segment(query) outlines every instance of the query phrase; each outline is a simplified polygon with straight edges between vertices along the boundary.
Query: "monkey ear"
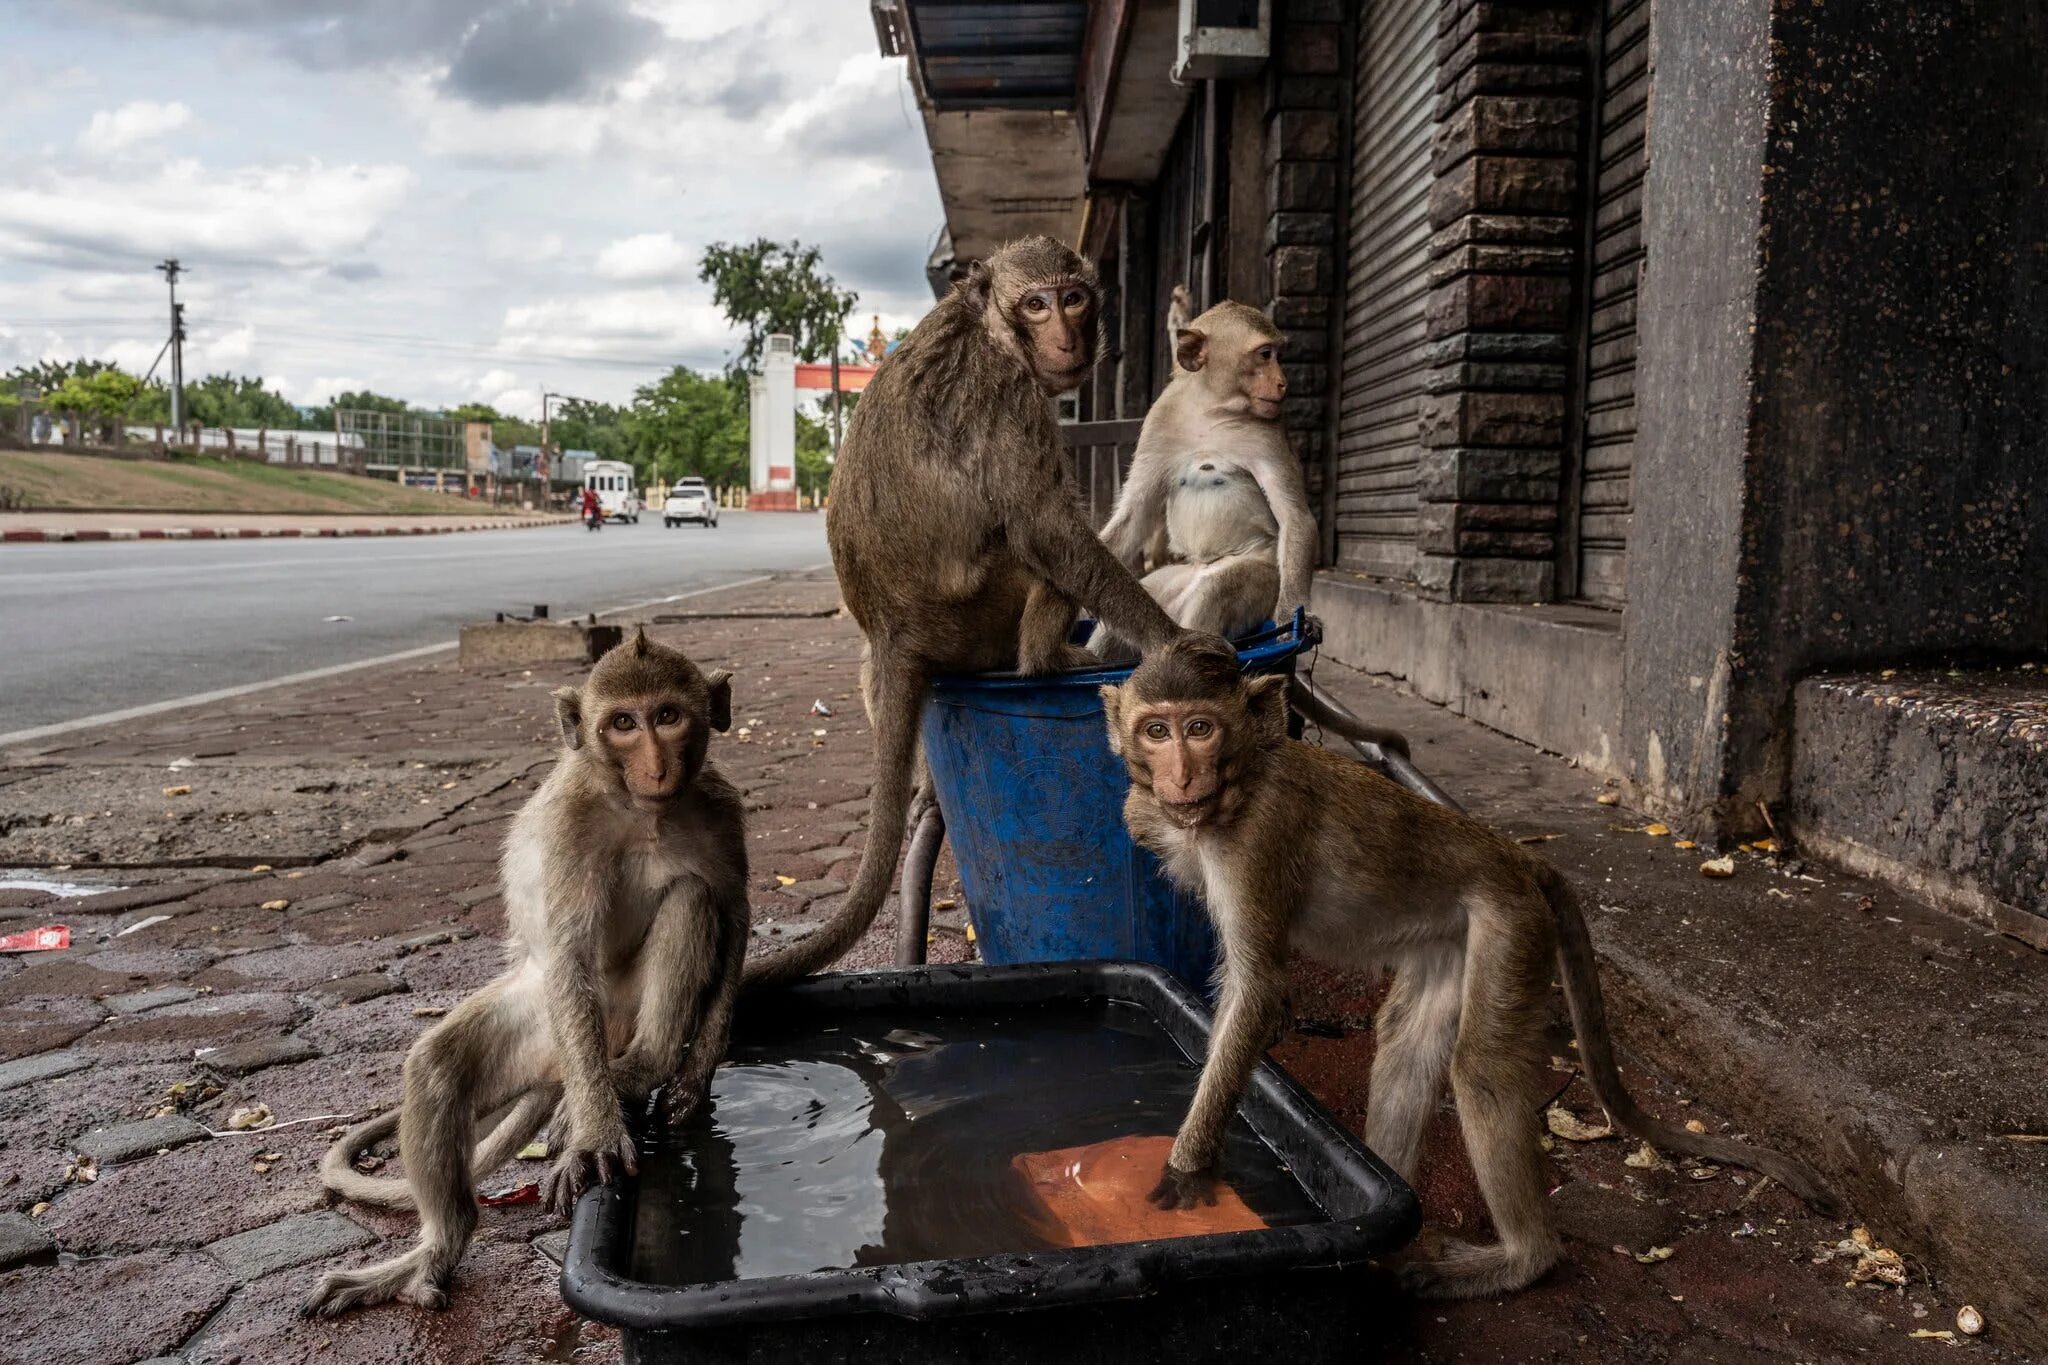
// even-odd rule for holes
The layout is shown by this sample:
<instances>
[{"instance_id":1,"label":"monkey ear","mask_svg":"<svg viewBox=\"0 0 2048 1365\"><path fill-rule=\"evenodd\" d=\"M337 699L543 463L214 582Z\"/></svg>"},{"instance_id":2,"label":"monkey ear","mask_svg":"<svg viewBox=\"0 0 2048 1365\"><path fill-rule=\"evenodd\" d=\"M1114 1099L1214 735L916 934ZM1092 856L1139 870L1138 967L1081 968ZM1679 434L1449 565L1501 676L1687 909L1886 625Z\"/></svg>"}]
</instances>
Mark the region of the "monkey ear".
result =
<instances>
[{"instance_id":1,"label":"monkey ear","mask_svg":"<svg viewBox=\"0 0 2048 1365\"><path fill-rule=\"evenodd\" d=\"M1283 674L1264 674L1246 679L1248 706L1260 738L1267 740L1283 739L1287 736L1288 722L1287 677Z\"/></svg>"},{"instance_id":2,"label":"monkey ear","mask_svg":"<svg viewBox=\"0 0 2048 1365\"><path fill-rule=\"evenodd\" d=\"M577 689L565 686L553 692L557 722L564 742L572 751L580 749L583 743L583 736L581 728L581 698Z\"/></svg>"},{"instance_id":3,"label":"monkey ear","mask_svg":"<svg viewBox=\"0 0 2048 1365\"><path fill-rule=\"evenodd\" d=\"M1175 357L1181 368L1191 372L1199 372L1205 366L1207 335L1199 329L1184 328L1175 335Z\"/></svg>"},{"instance_id":4,"label":"monkey ear","mask_svg":"<svg viewBox=\"0 0 2048 1365\"><path fill-rule=\"evenodd\" d=\"M716 731L725 732L731 727L731 671L718 669L707 675L709 722Z\"/></svg>"},{"instance_id":5,"label":"monkey ear","mask_svg":"<svg viewBox=\"0 0 2048 1365\"><path fill-rule=\"evenodd\" d=\"M650 648L650 643L646 635L644 623L636 628L636 634L633 644L633 650L635 657L646 657Z\"/></svg>"},{"instance_id":6,"label":"monkey ear","mask_svg":"<svg viewBox=\"0 0 2048 1365\"><path fill-rule=\"evenodd\" d=\"M992 280L991 273L983 262L977 261L972 264L960 286L963 297L972 310L978 314L985 312L989 302Z\"/></svg>"},{"instance_id":7,"label":"monkey ear","mask_svg":"<svg viewBox=\"0 0 2048 1365\"><path fill-rule=\"evenodd\" d=\"M1099 690L1104 709L1107 726L1109 745L1113 754L1121 756L1123 752L1123 741L1121 715L1122 687L1115 685L1102 685Z\"/></svg>"}]
</instances>

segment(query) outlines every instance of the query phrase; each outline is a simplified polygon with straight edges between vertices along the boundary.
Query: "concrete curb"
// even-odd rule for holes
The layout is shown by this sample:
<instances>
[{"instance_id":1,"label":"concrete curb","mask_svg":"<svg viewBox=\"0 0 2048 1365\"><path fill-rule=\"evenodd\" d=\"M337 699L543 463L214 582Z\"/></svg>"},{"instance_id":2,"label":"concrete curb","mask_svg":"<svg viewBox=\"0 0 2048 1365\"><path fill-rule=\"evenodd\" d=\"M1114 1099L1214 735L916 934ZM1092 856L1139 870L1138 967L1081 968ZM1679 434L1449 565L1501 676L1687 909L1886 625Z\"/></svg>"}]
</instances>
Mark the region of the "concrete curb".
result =
<instances>
[{"instance_id":1,"label":"concrete curb","mask_svg":"<svg viewBox=\"0 0 2048 1365\"><path fill-rule=\"evenodd\" d=\"M0 543L62 543L154 540L226 540L282 538L324 538L423 535L492 530L508 530L570 524L574 518L561 517L542 520L492 521L433 527L394 525L342 527L309 526L274 528L240 527L84 528L0 529Z\"/></svg>"}]
</instances>

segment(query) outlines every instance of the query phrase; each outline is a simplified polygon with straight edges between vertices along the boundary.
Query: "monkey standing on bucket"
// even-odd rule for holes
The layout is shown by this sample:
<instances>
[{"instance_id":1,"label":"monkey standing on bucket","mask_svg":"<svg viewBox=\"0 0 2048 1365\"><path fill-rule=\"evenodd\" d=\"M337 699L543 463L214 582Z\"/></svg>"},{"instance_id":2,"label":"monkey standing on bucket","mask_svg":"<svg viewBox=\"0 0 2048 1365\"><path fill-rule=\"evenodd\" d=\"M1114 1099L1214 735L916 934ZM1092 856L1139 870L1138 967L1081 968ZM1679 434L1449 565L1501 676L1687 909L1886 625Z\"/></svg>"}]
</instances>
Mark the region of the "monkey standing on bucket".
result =
<instances>
[{"instance_id":1,"label":"monkey standing on bucket","mask_svg":"<svg viewBox=\"0 0 2048 1365\"><path fill-rule=\"evenodd\" d=\"M378 1265L326 1274L302 1310L322 1317L395 1298L422 1309L446 1306L446 1286L478 1222L473 1180L513 1156L560 1105L561 1149L544 1183L550 1207L566 1212L587 1185L635 1170L636 1155L622 1106L664 1085L668 1120L679 1123L701 1101L727 1045L750 925L743 804L736 790L705 758L709 735L730 725L730 674L704 674L683 653L649 642L643 632L600 659L583 686L554 693L563 749L553 771L520 812L506 840L501 869L509 930L507 969L424 1034L406 1054L403 1105L344 1133L323 1160L321 1179L330 1191L358 1202L420 1211L421 1239L411 1252ZM355 1157L396 1130L406 1181L368 1177L353 1167ZM476 1126L501 1109L507 1112L478 1146Z\"/></svg>"},{"instance_id":2,"label":"monkey standing on bucket","mask_svg":"<svg viewBox=\"0 0 2048 1365\"><path fill-rule=\"evenodd\" d=\"M1585 922L1569 881L1547 862L1468 817L1411 793L1359 763L1288 737L1285 677L1244 678L1232 648L1217 636L1191 635L1151 655L1123 685L1102 688L1111 746L1125 760L1131 783L1124 814L1133 838L1159 856L1172 880L1203 899L1223 944L1221 999L1199 1085L1152 1198L1164 1208L1208 1200L1226 1124L1282 1016L1291 949L1349 969L1394 968L1392 985L1377 1018L1365 1141L1405 1179L1415 1179L1426 1127L1448 1077L1480 1190L1500 1239L1495 1245L1464 1245L1404 1267L1404 1281L1424 1295L1465 1298L1520 1289L1545 1273L1562 1253L1547 1197L1535 1114L1547 998L1553 969L1562 981L1588 1084L1617 1126L1661 1148L1754 1168L1818 1207L1830 1202L1825 1186L1805 1165L1776 1152L1659 1123L1642 1112L1622 1084L1615 1062Z\"/></svg>"}]
</instances>

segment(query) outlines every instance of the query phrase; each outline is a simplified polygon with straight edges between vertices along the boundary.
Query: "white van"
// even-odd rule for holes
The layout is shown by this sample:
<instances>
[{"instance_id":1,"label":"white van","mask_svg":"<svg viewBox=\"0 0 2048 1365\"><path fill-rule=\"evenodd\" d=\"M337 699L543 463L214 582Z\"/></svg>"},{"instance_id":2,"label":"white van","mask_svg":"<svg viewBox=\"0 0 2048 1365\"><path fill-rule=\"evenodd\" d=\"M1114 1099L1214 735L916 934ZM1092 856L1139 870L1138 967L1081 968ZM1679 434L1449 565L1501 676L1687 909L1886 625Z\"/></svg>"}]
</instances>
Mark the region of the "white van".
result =
<instances>
[{"instance_id":1,"label":"white van","mask_svg":"<svg viewBox=\"0 0 2048 1365\"><path fill-rule=\"evenodd\" d=\"M592 460L585 463L583 473L583 486L596 492L600 507L607 520L637 523L644 505L637 491L634 469L630 464L620 461Z\"/></svg>"}]
</instances>

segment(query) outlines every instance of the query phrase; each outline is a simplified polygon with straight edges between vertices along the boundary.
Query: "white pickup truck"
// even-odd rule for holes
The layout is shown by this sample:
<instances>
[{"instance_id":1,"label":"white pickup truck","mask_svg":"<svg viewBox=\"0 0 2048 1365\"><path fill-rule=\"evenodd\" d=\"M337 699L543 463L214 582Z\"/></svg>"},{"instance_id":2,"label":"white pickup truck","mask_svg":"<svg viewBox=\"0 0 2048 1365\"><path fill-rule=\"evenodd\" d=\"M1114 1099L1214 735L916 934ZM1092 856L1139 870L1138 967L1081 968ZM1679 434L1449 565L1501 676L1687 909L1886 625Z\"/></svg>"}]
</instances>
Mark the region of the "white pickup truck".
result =
<instances>
[{"instance_id":1,"label":"white pickup truck","mask_svg":"<svg viewBox=\"0 0 2048 1365\"><path fill-rule=\"evenodd\" d=\"M669 490L662 509L664 526L672 529L686 520L708 528L715 528L718 523L718 509L715 497L703 479L690 477L681 479Z\"/></svg>"}]
</instances>

